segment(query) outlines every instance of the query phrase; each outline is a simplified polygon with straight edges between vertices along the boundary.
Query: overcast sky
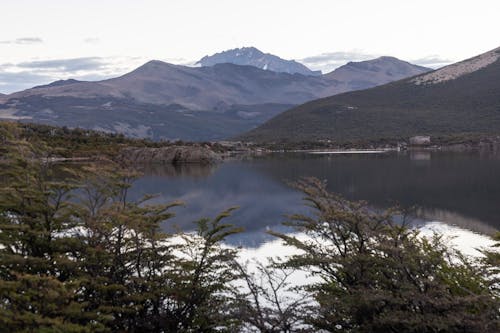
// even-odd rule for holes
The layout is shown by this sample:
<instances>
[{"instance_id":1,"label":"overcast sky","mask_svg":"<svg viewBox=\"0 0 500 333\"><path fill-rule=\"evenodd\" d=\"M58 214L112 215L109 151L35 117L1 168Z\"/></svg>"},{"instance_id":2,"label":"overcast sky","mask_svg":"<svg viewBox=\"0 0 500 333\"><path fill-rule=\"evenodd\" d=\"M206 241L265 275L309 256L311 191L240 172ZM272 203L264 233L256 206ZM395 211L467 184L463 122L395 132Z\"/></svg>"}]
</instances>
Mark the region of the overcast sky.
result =
<instances>
[{"instance_id":1,"label":"overcast sky","mask_svg":"<svg viewBox=\"0 0 500 333\"><path fill-rule=\"evenodd\" d=\"M500 8L499 0L300 0L69 0L0 0L0 92L7 93L59 79L74 78L94 80L123 74L148 60L156 59L178 64L190 64L206 55L237 47L254 46L265 52L301 61L313 69L328 71L349 61L364 60L383 55L389 55L426 66L438 67L448 63L464 59L500 46L498 15Z\"/></svg>"}]
</instances>

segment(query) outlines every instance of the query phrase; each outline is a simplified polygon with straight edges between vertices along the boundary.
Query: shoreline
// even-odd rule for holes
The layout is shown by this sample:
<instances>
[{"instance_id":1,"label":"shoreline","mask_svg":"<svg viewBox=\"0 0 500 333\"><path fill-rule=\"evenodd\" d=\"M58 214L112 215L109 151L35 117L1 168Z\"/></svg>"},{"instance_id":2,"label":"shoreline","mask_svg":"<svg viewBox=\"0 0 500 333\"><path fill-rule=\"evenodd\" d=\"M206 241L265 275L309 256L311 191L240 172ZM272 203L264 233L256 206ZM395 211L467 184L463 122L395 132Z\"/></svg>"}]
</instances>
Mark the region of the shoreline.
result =
<instances>
[{"instance_id":1,"label":"shoreline","mask_svg":"<svg viewBox=\"0 0 500 333\"><path fill-rule=\"evenodd\" d=\"M306 150L290 151L292 152L305 153L315 155L320 155L341 154L382 154L395 151L399 151L395 149L350 149L342 150L336 149L334 150Z\"/></svg>"}]
</instances>

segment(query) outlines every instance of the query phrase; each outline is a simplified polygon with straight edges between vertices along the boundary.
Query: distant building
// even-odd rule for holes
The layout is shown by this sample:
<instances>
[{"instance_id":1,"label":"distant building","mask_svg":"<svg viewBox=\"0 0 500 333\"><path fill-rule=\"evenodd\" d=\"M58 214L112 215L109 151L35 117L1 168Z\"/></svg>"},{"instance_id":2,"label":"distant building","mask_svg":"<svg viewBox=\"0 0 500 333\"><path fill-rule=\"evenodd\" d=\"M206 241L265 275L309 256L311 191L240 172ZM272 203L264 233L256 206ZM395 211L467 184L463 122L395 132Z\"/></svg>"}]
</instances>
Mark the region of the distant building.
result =
<instances>
[{"instance_id":1,"label":"distant building","mask_svg":"<svg viewBox=\"0 0 500 333\"><path fill-rule=\"evenodd\" d=\"M410 145L415 146L429 145L431 142L431 137L429 136L414 136L409 139Z\"/></svg>"}]
</instances>

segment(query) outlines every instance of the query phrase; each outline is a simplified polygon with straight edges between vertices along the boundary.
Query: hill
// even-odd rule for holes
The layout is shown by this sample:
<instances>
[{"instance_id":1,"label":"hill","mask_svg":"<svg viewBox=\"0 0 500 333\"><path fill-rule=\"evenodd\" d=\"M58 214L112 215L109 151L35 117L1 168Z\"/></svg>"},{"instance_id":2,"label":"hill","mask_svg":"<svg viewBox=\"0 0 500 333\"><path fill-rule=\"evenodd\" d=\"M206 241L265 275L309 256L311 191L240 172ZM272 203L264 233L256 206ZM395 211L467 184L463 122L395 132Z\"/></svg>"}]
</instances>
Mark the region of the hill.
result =
<instances>
[{"instance_id":1,"label":"hill","mask_svg":"<svg viewBox=\"0 0 500 333\"><path fill-rule=\"evenodd\" d=\"M341 142L407 138L414 135L428 135L435 136L465 134L499 134L500 127L500 48L435 71L370 89L346 93L306 103L277 116L261 126L242 136L243 140L262 142L308 141L329 140Z\"/></svg>"},{"instance_id":2,"label":"hill","mask_svg":"<svg viewBox=\"0 0 500 333\"><path fill-rule=\"evenodd\" d=\"M325 75L326 78L344 83L345 87L343 92L366 89L402 79L414 76L431 71L431 69L406 62L393 57L384 56L372 60L356 62L350 62Z\"/></svg>"}]
</instances>

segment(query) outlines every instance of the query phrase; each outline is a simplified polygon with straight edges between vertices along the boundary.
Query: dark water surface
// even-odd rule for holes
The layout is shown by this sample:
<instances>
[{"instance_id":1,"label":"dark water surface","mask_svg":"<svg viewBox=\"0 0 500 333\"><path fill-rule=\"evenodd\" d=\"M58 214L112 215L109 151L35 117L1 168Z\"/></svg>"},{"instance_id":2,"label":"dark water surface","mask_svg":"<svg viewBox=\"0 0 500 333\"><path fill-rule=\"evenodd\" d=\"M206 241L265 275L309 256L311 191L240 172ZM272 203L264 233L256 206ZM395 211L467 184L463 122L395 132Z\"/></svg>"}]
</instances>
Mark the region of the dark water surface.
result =
<instances>
[{"instance_id":1,"label":"dark water surface","mask_svg":"<svg viewBox=\"0 0 500 333\"><path fill-rule=\"evenodd\" d=\"M227 221L245 228L245 232L231 239L231 243L253 248L272 238L264 233L265 229L283 230L280 225L287 214L305 211L302 200L302 194L288 186L287 182L310 176L327 180L329 189L353 200L366 200L376 208L385 208L397 203L407 208L414 207L415 215L424 221L439 221L484 234L489 234L500 228L500 155L488 152L450 153L424 151L420 152L339 155L279 154L242 161L230 161L212 167L186 166L175 168L171 166L150 168L145 175L136 181L131 190L132 196L139 197L147 193L159 193L158 201L165 202L183 200L187 206L175 208L177 216L165 224L165 228L171 228L172 223L185 230L193 227L193 221L201 217L212 217L232 206L240 207Z\"/></svg>"}]
</instances>

